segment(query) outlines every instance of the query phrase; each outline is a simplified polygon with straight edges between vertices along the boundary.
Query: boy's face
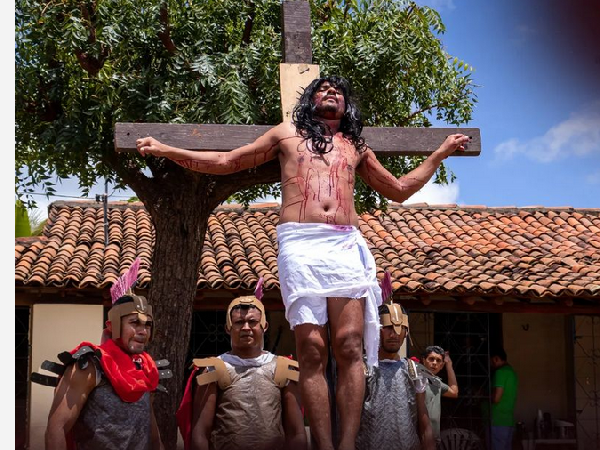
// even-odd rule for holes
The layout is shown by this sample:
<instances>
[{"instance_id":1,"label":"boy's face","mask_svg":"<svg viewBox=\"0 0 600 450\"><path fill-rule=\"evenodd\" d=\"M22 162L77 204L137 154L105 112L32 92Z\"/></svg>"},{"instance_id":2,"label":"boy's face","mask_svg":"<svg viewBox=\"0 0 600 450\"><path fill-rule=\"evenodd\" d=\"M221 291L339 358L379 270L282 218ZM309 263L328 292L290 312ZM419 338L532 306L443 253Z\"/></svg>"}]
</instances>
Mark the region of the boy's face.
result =
<instances>
[{"instance_id":1,"label":"boy's face","mask_svg":"<svg viewBox=\"0 0 600 450\"><path fill-rule=\"evenodd\" d=\"M435 352L431 352L423 361L423 365L431 372L435 375L443 368L444 364L443 356Z\"/></svg>"}]
</instances>

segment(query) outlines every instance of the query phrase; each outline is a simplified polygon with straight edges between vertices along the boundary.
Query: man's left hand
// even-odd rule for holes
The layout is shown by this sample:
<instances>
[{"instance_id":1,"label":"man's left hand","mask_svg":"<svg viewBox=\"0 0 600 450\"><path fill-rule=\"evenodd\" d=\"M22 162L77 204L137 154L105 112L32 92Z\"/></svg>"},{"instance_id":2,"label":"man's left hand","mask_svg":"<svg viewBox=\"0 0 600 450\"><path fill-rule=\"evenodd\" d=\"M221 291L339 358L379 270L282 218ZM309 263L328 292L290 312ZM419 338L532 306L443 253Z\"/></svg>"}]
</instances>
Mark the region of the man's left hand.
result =
<instances>
[{"instance_id":1,"label":"man's left hand","mask_svg":"<svg viewBox=\"0 0 600 450\"><path fill-rule=\"evenodd\" d=\"M470 137L462 134L454 134L448 136L437 151L445 158L456 151L464 151L466 145L471 139Z\"/></svg>"},{"instance_id":2,"label":"man's left hand","mask_svg":"<svg viewBox=\"0 0 600 450\"><path fill-rule=\"evenodd\" d=\"M444 364L447 366L453 367L452 366L453 363L451 359L448 351L446 351L444 357Z\"/></svg>"}]
</instances>

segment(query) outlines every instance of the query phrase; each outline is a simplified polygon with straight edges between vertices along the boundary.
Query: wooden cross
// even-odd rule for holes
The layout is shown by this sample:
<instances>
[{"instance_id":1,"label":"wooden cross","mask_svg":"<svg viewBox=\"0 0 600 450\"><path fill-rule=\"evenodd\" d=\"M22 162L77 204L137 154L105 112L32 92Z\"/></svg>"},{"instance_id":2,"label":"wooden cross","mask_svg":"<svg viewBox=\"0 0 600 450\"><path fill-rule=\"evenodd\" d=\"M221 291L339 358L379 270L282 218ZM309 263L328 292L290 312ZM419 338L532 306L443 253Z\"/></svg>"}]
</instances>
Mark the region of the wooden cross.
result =
<instances>
[{"instance_id":1,"label":"wooden cross","mask_svg":"<svg viewBox=\"0 0 600 450\"><path fill-rule=\"evenodd\" d=\"M136 140L150 135L167 145L192 150L229 151L252 142L269 130L272 126L209 124L119 123L115 124L115 149L120 152L129 152L136 151ZM308 1L286 0L282 4L283 62L280 66L280 83L283 120L291 121L291 112L297 100L298 94L314 79L319 77L319 66L312 64L310 6ZM427 156L437 149L448 135L458 133L471 136L472 140L464 152L453 152L457 156L479 156L481 147L480 132L478 128L407 128L385 127L365 127L361 135L378 156Z\"/></svg>"}]
</instances>

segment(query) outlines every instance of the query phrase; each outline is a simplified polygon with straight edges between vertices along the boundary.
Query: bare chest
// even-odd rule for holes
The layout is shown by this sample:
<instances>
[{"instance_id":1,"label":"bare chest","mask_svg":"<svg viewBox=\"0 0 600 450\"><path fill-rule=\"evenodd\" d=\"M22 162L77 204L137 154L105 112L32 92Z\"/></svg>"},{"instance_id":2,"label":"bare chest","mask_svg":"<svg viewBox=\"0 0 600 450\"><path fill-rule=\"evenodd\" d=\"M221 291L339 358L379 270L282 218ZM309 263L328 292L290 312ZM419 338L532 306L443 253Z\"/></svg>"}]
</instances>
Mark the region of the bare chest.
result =
<instances>
[{"instance_id":1,"label":"bare chest","mask_svg":"<svg viewBox=\"0 0 600 450\"><path fill-rule=\"evenodd\" d=\"M282 146L281 159L282 174L284 178L295 177L319 176L319 178L327 177L332 182L338 179L354 180L355 172L360 160L360 156L350 141L336 135L328 144L327 153L317 153L313 151L311 142L298 137L291 138Z\"/></svg>"}]
</instances>

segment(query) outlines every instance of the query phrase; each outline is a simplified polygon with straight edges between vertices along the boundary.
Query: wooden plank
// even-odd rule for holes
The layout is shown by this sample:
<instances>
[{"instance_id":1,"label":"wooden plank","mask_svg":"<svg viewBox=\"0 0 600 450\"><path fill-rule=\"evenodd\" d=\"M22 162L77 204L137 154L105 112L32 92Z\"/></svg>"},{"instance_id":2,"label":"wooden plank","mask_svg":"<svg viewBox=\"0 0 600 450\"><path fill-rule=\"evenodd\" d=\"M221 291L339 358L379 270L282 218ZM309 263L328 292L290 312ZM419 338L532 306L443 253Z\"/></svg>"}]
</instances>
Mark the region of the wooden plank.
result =
<instances>
[{"instance_id":1,"label":"wooden plank","mask_svg":"<svg viewBox=\"0 0 600 450\"><path fill-rule=\"evenodd\" d=\"M293 1L283 1L281 9L282 35L282 50L283 62L290 63L299 63L312 64L311 30L310 7L309 2L305 0L297 0Z\"/></svg>"},{"instance_id":2,"label":"wooden plank","mask_svg":"<svg viewBox=\"0 0 600 450\"><path fill-rule=\"evenodd\" d=\"M393 156L406 155L416 156L417 155L425 156L429 155L438 148L448 135L458 133L473 137L471 141L464 152L456 152L452 155L461 156L478 156L481 151L481 141L480 130L477 128L402 128L380 127L364 127L362 134L368 144L377 154Z\"/></svg>"},{"instance_id":3,"label":"wooden plank","mask_svg":"<svg viewBox=\"0 0 600 450\"><path fill-rule=\"evenodd\" d=\"M320 76L319 65L310 64L282 63L280 67L281 107L282 105L282 120L285 122L292 120L292 113L295 106L298 102L300 96L304 90L312 81Z\"/></svg>"},{"instance_id":4,"label":"wooden plank","mask_svg":"<svg viewBox=\"0 0 600 450\"><path fill-rule=\"evenodd\" d=\"M175 124L153 123L115 123L115 150L120 151L136 151L136 139L143 137L151 136L168 145L191 150L203 150L228 151L250 143L273 127L269 125L233 125L211 124Z\"/></svg>"},{"instance_id":5,"label":"wooden plank","mask_svg":"<svg viewBox=\"0 0 600 450\"><path fill-rule=\"evenodd\" d=\"M153 123L115 123L115 150L121 152L131 152L136 150L136 140L141 137L152 136L165 144L185 149L201 151L205 150L228 151L250 143L270 129L271 125L234 125L212 124L175 124ZM400 128L366 127L362 131L366 141L377 154L383 156L427 156L437 149L449 134L460 133L472 136L472 141L464 152L454 152L455 156L479 156L481 149L480 129L474 128Z\"/></svg>"}]
</instances>

